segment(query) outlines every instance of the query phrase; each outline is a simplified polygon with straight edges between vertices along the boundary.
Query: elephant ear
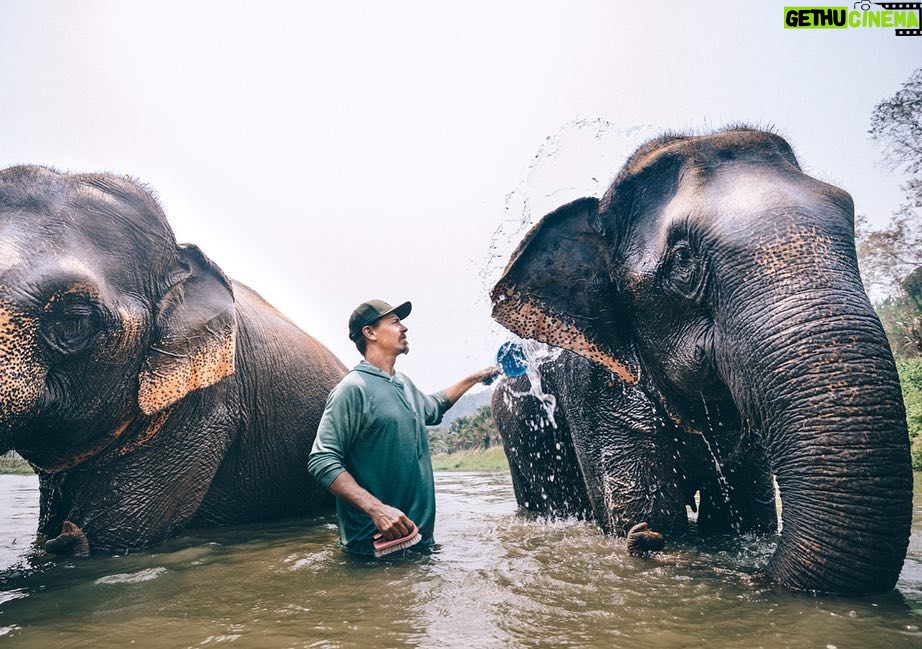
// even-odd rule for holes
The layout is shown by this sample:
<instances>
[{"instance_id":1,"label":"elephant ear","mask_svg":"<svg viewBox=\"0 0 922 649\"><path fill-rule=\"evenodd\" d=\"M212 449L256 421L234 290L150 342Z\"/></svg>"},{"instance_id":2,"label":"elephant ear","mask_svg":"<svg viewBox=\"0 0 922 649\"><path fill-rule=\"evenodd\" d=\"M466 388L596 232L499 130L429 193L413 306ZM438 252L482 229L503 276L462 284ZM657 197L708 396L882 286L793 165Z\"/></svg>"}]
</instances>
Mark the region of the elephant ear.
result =
<instances>
[{"instance_id":1,"label":"elephant ear","mask_svg":"<svg viewBox=\"0 0 922 649\"><path fill-rule=\"evenodd\" d=\"M513 255L500 280L491 292L493 318L517 335L568 349L609 369L627 383L633 385L638 382L638 371L628 352L629 340L619 333L623 326L616 312L617 300L610 274L604 228L599 217L599 201L594 198L583 198L566 205L545 216L526 236Z\"/></svg>"},{"instance_id":2,"label":"elephant ear","mask_svg":"<svg viewBox=\"0 0 922 649\"><path fill-rule=\"evenodd\" d=\"M139 375L139 406L146 415L157 412L178 401L192 391L212 385L235 372L235 343L237 327L233 289L229 280L195 245L180 245L178 259L169 281L170 286L157 306L152 341Z\"/></svg>"}]
</instances>

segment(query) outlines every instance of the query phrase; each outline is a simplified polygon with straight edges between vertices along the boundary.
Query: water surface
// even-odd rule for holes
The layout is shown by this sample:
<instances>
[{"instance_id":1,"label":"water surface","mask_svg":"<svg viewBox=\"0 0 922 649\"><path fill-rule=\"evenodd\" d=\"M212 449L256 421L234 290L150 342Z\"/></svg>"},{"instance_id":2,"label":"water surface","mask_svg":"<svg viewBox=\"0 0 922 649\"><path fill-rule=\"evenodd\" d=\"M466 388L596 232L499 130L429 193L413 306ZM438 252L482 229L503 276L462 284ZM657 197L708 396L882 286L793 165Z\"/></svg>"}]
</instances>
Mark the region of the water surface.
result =
<instances>
[{"instance_id":1,"label":"water surface","mask_svg":"<svg viewBox=\"0 0 922 649\"><path fill-rule=\"evenodd\" d=\"M226 529L195 530L150 552L79 560L54 560L32 550L39 505L35 476L0 476L0 647L60 648L77 647L523 647L767 647L922 647L922 488L916 479L914 527L908 557L895 593L863 598L815 597L762 588L749 577L773 552L773 540L752 537L673 542L655 562L626 556L623 540L605 537L591 525L575 521L546 522L517 512L508 474L438 473L437 478L439 551L429 557L378 564L349 558L337 549L334 519L294 520Z\"/></svg>"}]
</instances>

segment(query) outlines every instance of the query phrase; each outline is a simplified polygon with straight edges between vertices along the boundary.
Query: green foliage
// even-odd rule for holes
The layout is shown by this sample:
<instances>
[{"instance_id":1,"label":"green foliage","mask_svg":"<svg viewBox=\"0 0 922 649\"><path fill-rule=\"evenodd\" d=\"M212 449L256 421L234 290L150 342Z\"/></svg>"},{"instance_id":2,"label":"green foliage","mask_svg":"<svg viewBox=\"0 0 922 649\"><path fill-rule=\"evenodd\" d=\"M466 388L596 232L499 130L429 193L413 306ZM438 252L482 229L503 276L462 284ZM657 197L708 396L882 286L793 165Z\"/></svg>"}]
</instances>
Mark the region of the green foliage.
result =
<instances>
[{"instance_id":1,"label":"green foliage","mask_svg":"<svg viewBox=\"0 0 922 649\"><path fill-rule=\"evenodd\" d=\"M897 367L899 371L904 401L906 408L907 422L911 444L912 465L914 470L922 470L922 358L897 360Z\"/></svg>"},{"instance_id":2,"label":"green foliage","mask_svg":"<svg viewBox=\"0 0 922 649\"><path fill-rule=\"evenodd\" d=\"M922 313L916 303L907 296L902 298L889 298L876 304L875 309L883 326L895 358L900 359L916 358L922 354Z\"/></svg>"},{"instance_id":3,"label":"green foliage","mask_svg":"<svg viewBox=\"0 0 922 649\"><path fill-rule=\"evenodd\" d=\"M869 134L873 140L884 147L883 155L892 168L902 170L910 180L903 186L908 201L898 209L884 229L870 230L867 217L860 215L856 218L856 246L861 274L866 288L874 303L896 358L914 358L922 354L922 215L919 210L922 206L922 68L917 68L893 96L886 98L876 105L871 116Z\"/></svg>"},{"instance_id":4,"label":"green foliage","mask_svg":"<svg viewBox=\"0 0 922 649\"><path fill-rule=\"evenodd\" d=\"M508 461L501 446L493 446L485 450L461 451L450 454L443 454L432 456L433 468L437 471L509 471Z\"/></svg>"},{"instance_id":5,"label":"green foliage","mask_svg":"<svg viewBox=\"0 0 922 649\"><path fill-rule=\"evenodd\" d=\"M894 169L901 167L910 178L903 188L911 205L918 207L922 206L922 68L917 68L893 96L886 98L876 105L872 113L869 134L874 141L886 146L884 157Z\"/></svg>"},{"instance_id":6,"label":"green foliage","mask_svg":"<svg viewBox=\"0 0 922 649\"><path fill-rule=\"evenodd\" d=\"M493 418L490 405L478 407L474 414L457 418L446 427L429 429L429 439L430 451L433 456L433 469L439 471L499 471L508 470L508 463L501 445L501 439Z\"/></svg>"},{"instance_id":7,"label":"green foliage","mask_svg":"<svg viewBox=\"0 0 922 649\"><path fill-rule=\"evenodd\" d=\"M29 464L13 451L5 454L0 455L0 474L29 474L34 472Z\"/></svg>"},{"instance_id":8,"label":"green foliage","mask_svg":"<svg viewBox=\"0 0 922 649\"><path fill-rule=\"evenodd\" d=\"M473 415L456 419L447 427L429 429L429 442L431 454L448 454L460 451L468 451L478 449L486 449L500 443L500 436L493 419L490 406L482 406Z\"/></svg>"}]
</instances>

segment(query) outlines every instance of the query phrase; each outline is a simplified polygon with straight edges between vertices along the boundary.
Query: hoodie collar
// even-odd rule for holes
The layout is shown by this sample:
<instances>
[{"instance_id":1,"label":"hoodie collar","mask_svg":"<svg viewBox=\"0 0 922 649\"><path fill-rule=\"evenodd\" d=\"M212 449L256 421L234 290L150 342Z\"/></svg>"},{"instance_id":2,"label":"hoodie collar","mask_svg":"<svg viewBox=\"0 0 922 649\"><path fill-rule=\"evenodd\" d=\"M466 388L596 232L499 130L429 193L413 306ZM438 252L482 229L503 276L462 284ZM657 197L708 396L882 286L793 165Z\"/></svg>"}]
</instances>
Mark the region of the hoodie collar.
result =
<instances>
[{"instance_id":1,"label":"hoodie collar","mask_svg":"<svg viewBox=\"0 0 922 649\"><path fill-rule=\"evenodd\" d=\"M400 373L395 370L394 376L389 375L375 366L363 359L354 369L354 370L382 378L388 381L396 384L402 386L403 382Z\"/></svg>"}]
</instances>

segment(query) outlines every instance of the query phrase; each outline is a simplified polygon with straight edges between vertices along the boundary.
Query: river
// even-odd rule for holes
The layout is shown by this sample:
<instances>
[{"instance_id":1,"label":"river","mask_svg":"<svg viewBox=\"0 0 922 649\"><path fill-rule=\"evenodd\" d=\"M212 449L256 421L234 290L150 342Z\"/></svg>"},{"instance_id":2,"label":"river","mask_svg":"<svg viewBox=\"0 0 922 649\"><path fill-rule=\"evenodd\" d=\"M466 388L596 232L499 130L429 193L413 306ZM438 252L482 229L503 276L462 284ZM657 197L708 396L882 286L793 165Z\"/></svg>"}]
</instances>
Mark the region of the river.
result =
<instances>
[{"instance_id":1,"label":"river","mask_svg":"<svg viewBox=\"0 0 922 649\"><path fill-rule=\"evenodd\" d=\"M437 473L439 551L421 559L373 563L352 559L337 550L334 519L293 520L225 529L194 530L151 551L85 560L53 560L33 550L38 510L36 476L0 476L0 648L169 647L283 648L288 647L609 647L622 648L739 647L790 648L922 647L922 475L916 475L914 524L908 556L895 593L861 598L819 597L768 589L755 584L748 576L773 553L773 540L753 537L672 542L654 561L626 556L623 540L606 537L591 525L572 520L548 522L518 512L507 474Z\"/></svg>"}]
</instances>

